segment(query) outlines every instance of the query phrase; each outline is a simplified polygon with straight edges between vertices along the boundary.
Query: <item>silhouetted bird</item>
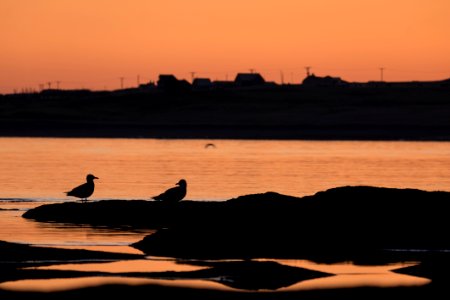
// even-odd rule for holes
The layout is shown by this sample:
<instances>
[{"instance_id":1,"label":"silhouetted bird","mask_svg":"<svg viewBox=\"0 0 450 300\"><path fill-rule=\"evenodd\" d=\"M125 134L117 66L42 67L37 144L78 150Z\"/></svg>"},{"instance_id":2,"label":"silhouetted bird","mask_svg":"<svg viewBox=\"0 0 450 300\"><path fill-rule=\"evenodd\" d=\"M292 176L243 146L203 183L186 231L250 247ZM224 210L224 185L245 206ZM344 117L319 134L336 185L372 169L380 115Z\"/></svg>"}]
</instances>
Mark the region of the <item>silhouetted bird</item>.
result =
<instances>
[{"instance_id":1,"label":"silhouetted bird","mask_svg":"<svg viewBox=\"0 0 450 300\"><path fill-rule=\"evenodd\" d=\"M85 177L87 182L75 188L68 192L66 192L67 196L72 196L80 198L85 201L87 201L87 198L91 196L93 194L95 186L94 183L94 179L98 179L99 178L91 174L89 174Z\"/></svg>"},{"instance_id":2,"label":"silhouetted bird","mask_svg":"<svg viewBox=\"0 0 450 300\"><path fill-rule=\"evenodd\" d=\"M205 146L206 149L211 148L216 148L216 145L212 143L207 143Z\"/></svg>"},{"instance_id":3,"label":"silhouetted bird","mask_svg":"<svg viewBox=\"0 0 450 300\"><path fill-rule=\"evenodd\" d=\"M187 184L185 180L181 179L176 185L178 186L169 189L163 193L157 196L153 197L153 199L166 202L169 203L173 203L181 201L185 196L187 191Z\"/></svg>"}]
</instances>

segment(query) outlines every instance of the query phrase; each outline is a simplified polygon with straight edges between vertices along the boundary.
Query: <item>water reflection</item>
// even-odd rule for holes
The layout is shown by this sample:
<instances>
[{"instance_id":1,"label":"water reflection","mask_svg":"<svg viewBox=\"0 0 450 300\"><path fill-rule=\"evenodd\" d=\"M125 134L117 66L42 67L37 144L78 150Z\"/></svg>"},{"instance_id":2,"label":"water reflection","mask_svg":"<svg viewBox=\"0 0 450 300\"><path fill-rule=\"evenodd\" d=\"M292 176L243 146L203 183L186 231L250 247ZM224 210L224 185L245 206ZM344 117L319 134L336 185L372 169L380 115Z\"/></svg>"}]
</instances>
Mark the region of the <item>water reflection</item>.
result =
<instances>
[{"instance_id":1,"label":"water reflection","mask_svg":"<svg viewBox=\"0 0 450 300\"><path fill-rule=\"evenodd\" d=\"M287 288L281 289L278 291L294 291L301 290L324 289L346 288L369 287L381 287L385 288L390 287L404 287L419 286L427 284L431 282L429 279L406 275L398 274L390 272L391 273L369 274L341 274L333 277L310 280L293 285Z\"/></svg>"},{"instance_id":2,"label":"water reflection","mask_svg":"<svg viewBox=\"0 0 450 300\"><path fill-rule=\"evenodd\" d=\"M136 254L141 255L145 254L141 251L137 249L130 246L105 245L82 245L66 246L68 245L63 246L57 245L58 246L52 245L50 245L54 248L69 249L88 250L93 251L112 252L115 253ZM38 245L41 246L50 246L48 245Z\"/></svg>"},{"instance_id":3,"label":"water reflection","mask_svg":"<svg viewBox=\"0 0 450 300\"><path fill-rule=\"evenodd\" d=\"M170 260L160 260L147 259L143 260L132 260L112 262L102 263L93 263L71 264L65 264L41 267L36 268L34 269L47 270L82 271L87 272L105 272L112 273L153 272L169 272L173 271L178 272L194 271L204 269L204 267L195 266L183 264L178 264L174 259Z\"/></svg>"},{"instance_id":4,"label":"water reflection","mask_svg":"<svg viewBox=\"0 0 450 300\"><path fill-rule=\"evenodd\" d=\"M0 169L9 171L0 173L1 190L0 197L55 198L66 198L63 192L73 187L73 182L77 182L87 174L91 172L100 178L92 199L148 199L183 177L191 184L186 199L213 200L223 200L246 194L272 191L297 196L309 195L333 187L347 185L365 185L432 190L448 190L450 174L450 149L450 142L363 142L341 141L268 141L216 140L217 150L205 150L204 145L211 141L199 140L110 139L19 138L0 138Z\"/></svg>"},{"instance_id":5,"label":"water reflection","mask_svg":"<svg viewBox=\"0 0 450 300\"><path fill-rule=\"evenodd\" d=\"M0 240L19 243L23 243L46 246L78 246L77 249L88 249L92 247L109 246L127 246L142 239L148 234L152 234L155 230L145 229L95 227L88 225L37 222L32 220L22 218L23 211L0 211ZM123 248L128 253L135 250ZM120 251L120 248L115 249Z\"/></svg>"},{"instance_id":6,"label":"water reflection","mask_svg":"<svg viewBox=\"0 0 450 300\"><path fill-rule=\"evenodd\" d=\"M94 277L89 277L57 279L36 279L12 281L0 283L0 289L19 291L28 291L51 292L91 287L108 284L116 284L137 285L150 284L166 286L183 287L202 289L229 290L235 290L214 282L201 280L167 280L142 278L124 277L119 276L115 277L109 276L98 276Z\"/></svg>"},{"instance_id":7,"label":"water reflection","mask_svg":"<svg viewBox=\"0 0 450 300\"><path fill-rule=\"evenodd\" d=\"M82 272L77 278L57 279L20 280L0 283L0 288L5 289L27 291L53 291L92 286L109 283L124 284L153 284L206 289L231 290L247 291L251 290L266 291L292 291L324 289L368 287L406 287L424 285L430 283L429 279L394 273L390 271L398 268L412 265L416 263L398 263L386 265L361 266L350 263L326 264L320 264L305 260L284 260L232 261L207 262L195 261L178 261L167 258L149 258L144 260L122 261L117 262L95 263L64 264L40 267L28 268L38 270L78 271L85 272L101 272L105 276L93 277L82 277ZM304 271L312 270L331 273L327 276L316 276L304 277ZM269 269L259 268L258 264L263 264L272 261L273 265ZM239 267L230 272L228 265L238 264ZM279 263L289 267L285 269L273 268ZM277 280L280 285L276 287L270 284ZM293 280L296 272L300 272L297 280ZM246 268L249 264L253 264L254 270ZM216 267L207 268L208 264ZM249 279L249 275L254 277Z\"/></svg>"}]
</instances>

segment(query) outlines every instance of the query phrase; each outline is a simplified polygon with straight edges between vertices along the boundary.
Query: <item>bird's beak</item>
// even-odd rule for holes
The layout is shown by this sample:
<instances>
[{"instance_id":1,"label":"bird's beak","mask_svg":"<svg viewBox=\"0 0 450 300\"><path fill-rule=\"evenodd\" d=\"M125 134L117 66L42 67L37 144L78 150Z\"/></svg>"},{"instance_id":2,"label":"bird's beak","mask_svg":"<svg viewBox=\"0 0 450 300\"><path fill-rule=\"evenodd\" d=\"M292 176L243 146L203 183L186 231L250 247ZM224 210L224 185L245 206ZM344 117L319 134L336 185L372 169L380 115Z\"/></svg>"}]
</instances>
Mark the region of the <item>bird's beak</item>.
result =
<instances>
[{"instance_id":1,"label":"bird's beak","mask_svg":"<svg viewBox=\"0 0 450 300\"><path fill-rule=\"evenodd\" d=\"M100 179L98 177L94 176L94 179Z\"/></svg>"}]
</instances>

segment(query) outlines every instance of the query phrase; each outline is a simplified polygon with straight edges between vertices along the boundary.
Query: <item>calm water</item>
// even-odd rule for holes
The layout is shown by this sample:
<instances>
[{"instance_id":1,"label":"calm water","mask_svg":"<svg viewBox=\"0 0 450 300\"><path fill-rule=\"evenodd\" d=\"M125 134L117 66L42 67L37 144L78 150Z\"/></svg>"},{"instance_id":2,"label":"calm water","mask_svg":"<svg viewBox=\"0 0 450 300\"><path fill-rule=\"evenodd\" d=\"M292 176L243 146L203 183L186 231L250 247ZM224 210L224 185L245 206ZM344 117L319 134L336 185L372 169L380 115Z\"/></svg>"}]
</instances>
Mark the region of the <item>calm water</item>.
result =
<instances>
[{"instance_id":1,"label":"calm water","mask_svg":"<svg viewBox=\"0 0 450 300\"><path fill-rule=\"evenodd\" d=\"M290 141L245 141L219 140L213 141L217 148L205 148L206 140L101 139L51 139L29 138L0 138L0 198L67 199L64 192L83 182L87 173L92 173L100 178L92 199L147 199L173 185L182 177L188 181L188 199L199 200L223 200L245 194L273 191L296 196L306 195L337 186L350 185L367 185L434 190L450 190L450 142L366 142Z\"/></svg>"},{"instance_id":2,"label":"calm water","mask_svg":"<svg viewBox=\"0 0 450 300\"><path fill-rule=\"evenodd\" d=\"M153 231L149 230L138 231L74 225L34 222L20 217L26 209L50 202L75 201L63 193L84 182L86 174L91 173L99 177L92 200L111 199L148 199L174 185L179 179L184 178L188 183L187 200L224 200L246 194L272 191L297 196L308 195L337 186L352 185L364 185L431 190L450 190L450 142L386 142L268 141L114 139L9 138L0 138L0 240L70 248L96 249L134 253L138 251L126 246L141 239ZM351 286L356 281L369 285L373 271L365 277L352 278L340 277L342 286ZM416 277L395 274L393 281L408 285L424 283L423 278L418 281ZM321 283L332 286L337 281L324 278L312 283L302 282L299 288L314 286ZM187 285L196 286L207 283L201 282L182 281ZM62 280L65 285L77 284L76 280ZM380 278L391 278L385 273L374 282L381 282ZM209 143L214 143L215 147L204 147ZM208 286L219 284L215 282L207 282ZM153 270L155 264L150 263L149 270ZM129 279L140 282L145 279ZM25 286L32 284L26 281Z\"/></svg>"}]
</instances>

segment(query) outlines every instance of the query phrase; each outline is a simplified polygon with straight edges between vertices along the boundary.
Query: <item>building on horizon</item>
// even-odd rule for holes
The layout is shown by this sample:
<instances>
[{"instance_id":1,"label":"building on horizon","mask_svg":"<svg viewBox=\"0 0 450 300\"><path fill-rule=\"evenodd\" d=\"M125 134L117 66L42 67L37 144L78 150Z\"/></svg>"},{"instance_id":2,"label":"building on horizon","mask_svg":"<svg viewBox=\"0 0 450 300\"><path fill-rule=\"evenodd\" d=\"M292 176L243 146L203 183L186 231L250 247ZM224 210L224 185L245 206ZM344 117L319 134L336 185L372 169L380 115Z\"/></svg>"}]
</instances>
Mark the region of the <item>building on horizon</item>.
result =
<instances>
[{"instance_id":1,"label":"building on horizon","mask_svg":"<svg viewBox=\"0 0 450 300\"><path fill-rule=\"evenodd\" d=\"M170 74L160 74L157 83L157 88L164 91L171 92L180 92L187 91L191 89L191 84L186 80L181 80L177 79L174 75Z\"/></svg>"},{"instance_id":2,"label":"building on horizon","mask_svg":"<svg viewBox=\"0 0 450 300\"><path fill-rule=\"evenodd\" d=\"M261 86L265 84L266 82L262 75L258 73L238 73L234 81L235 85L239 87L244 87Z\"/></svg>"},{"instance_id":3,"label":"building on horizon","mask_svg":"<svg viewBox=\"0 0 450 300\"><path fill-rule=\"evenodd\" d=\"M211 90L213 87L213 85L210 79L208 78L195 78L192 83L192 90L195 91L204 91Z\"/></svg>"},{"instance_id":4,"label":"building on horizon","mask_svg":"<svg viewBox=\"0 0 450 300\"><path fill-rule=\"evenodd\" d=\"M348 86L349 84L348 82L343 80L339 77L333 77L329 76L321 77L311 74L304 79L302 83L302 86L311 87L331 87L344 86Z\"/></svg>"}]
</instances>

